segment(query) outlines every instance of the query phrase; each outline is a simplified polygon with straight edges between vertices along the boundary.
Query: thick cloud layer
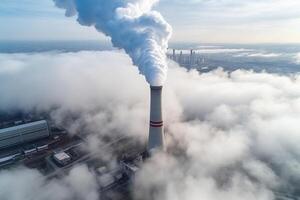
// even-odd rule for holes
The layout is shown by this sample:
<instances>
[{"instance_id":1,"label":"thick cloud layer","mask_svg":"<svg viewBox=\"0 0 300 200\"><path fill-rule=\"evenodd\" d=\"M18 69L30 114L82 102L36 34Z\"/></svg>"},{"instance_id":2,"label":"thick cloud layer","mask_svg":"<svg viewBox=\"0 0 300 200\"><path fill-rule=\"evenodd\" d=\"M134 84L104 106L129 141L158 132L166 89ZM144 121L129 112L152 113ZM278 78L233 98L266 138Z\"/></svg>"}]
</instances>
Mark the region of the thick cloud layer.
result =
<instances>
[{"instance_id":1,"label":"thick cloud layer","mask_svg":"<svg viewBox=\"0 0 300 200\"><path fill-rule=\"evenodd\" d=\"M70 132L75 132L81 127L87 128L86 132L99 133L102 135L111 134L127 134L142 137L146 137L146 118L148 115L144 112L148 104L147 100L148 87L144 81L142 76L136 76L137 69L131 67L131 62L125 54L118 52L110 52L92 53L88 52L74 53L54 53L26 54L4 54L0 55L0 64L1 68L0 77L1 82L0 87L0 91L2 98L0 98L0 111L11 110L20 110L30 111L34 110L43 111L47 111L51 110L51 114L57 123L68 123ZM82 116L75 121L64 120L72 115L76 115ZM144 131L145 135L141 135ZM132 76L134 73L136 77Z\"/></svg>"},{"instance_id":2,"label":"thick cloud layer","mask_svg":"<svg viewBox=\"0 0 300 200\"><path fill-rule=\"evenodd\" d=\"M51 181L49 181L41 174L35 170L20 168L14 169L10 171L0 171L0 178L1 176L0 184L1 188L0 193L0 198L4 200L67 200L71 199L92 200L99 200L99 194L96 187L96 182L95 175L85 166L77 166L73 168L67 176L60 179L61 180L56 179Z\"/></svg>"},{"instance_id":3,"label":"thick cloud layer","mask_svg":"<svg viewBox=\"0 0 300 200\"><path fill-rule=\"evenodd\" d=\"M300 77L296 75L292 77L238 70L228 74L221 69L200 75L197 71L187 71L170 62L169 78L164 88L164 107L169 154L158 154L146 162L136 177L133 190L135 199L185 199L189 200L200 199L214 200L219 199L273 199L281 193L298 194L297 187L300 182L300 151L298 143L300 136L299 132L300 104ZM70 113L79 115L76 120L66 124L70 131L83 127L93 133L91 137L100 138L99 143L92 139L93 152L101 142L101 135L125 135L134 137L143 142L147 136L149 111L149 89L141 76L136 76L136 72L127 56L120 52L98 52L54 53L36 54L0 54L0 94L0 110L8 111L14 109L46 111L51 109L51 115L57 122L65 123ZM27 181L40 176L36 171L16 170L0 171L0 186L5 185L0 191L0 199L11 199L11 189L15 186L18 176ZM69 197L56 197L56 199L71 199L75 196L79 198L84 190L77 192L77 187L66 184L65 178L49 182L40 177L41 183L36 187L25 187L30 191L40 191L40 199L45 196L48 187L63 184L64 191L68 191ZM22 181L15 191L16 199L32 199L23 191Z\"/></svg>"},{"instance_id":4,"label":"thick cloud layer","mask_svg":"<svg viewBox=\"0 0 300 200\"><path fill-rule=\"evenodd\" d=\"M124 49L128 55L132 58L133 63L139 67L140 73L144 75L149 83L150 84L155 86L162 85L166 78L167 69L166 58L165 54L168 46L168 41L171 35L171 27L158 12L152 10L152 8L158 0L86 0L54 0L57 7L62 8L66 10L66 16L71 16L78 15L78 21L81 25L88 26L93 26L99 31L110 37L113 44L116 47Z\"/></svg>"},{"instance_id":5,"label":"thick cloud layer","mask_svg":"<svg viewBox=\"0 0 300 200\"><path fill-rule=\"evenodd\" d=\"M181 69L171 70L170 77L181 77L177 80L171 78L169 85L176 95L183 112L180 119L168 123L169 142L171 155L158 155L146 164L143 169L137 177L136 190L137 196L140 200L145 193L150 194L154 187L157 191L154 199L242 199L273 199L282 191L291 194L299 193L297 186L300 180L299 167L299 148L297 144L300 138L298 121L300 112L300 81L299 77L290 77L280 76L263 73L258 74L253 72L237 71L229 74L220 70L200 75L195 72L186 73ZM155 179L149 179L154 172L158 174Z\"/></svg>"}]
</instances>

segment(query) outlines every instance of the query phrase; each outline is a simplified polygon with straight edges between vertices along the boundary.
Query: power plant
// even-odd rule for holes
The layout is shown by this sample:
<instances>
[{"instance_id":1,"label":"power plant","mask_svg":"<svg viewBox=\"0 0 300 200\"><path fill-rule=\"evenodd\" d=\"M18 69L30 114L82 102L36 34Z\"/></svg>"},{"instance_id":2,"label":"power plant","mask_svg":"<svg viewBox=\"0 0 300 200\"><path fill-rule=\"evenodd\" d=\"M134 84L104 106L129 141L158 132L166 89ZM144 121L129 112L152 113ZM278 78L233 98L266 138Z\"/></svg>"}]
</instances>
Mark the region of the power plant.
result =
<instances>
[{"instance_id":1,"label":"power plant","mask_svg":"<svg viewBox=\"0 0 300 200\"><path fill-rule=\"evenodd\" d=\"M98 148L103 148L103 152L108 148L116 148L117 165L111 166L99 158L98 152L87 152L82 150L88 144L83 140L84 135L72 135L49 119L50 120L42 119L40 116L36 117L40 121L34 121L35 118L21 119L18 117L11 124L10 121L2 122L3 126L0 126L0 170L6 168L18 165L25 166L32 169L37 169L49 179L55 178L69 173L73 166L84 163L95 172L95 177L97 181L97 186L103 198L107 195L107 199L113 199L108 196L113 192L118 191L121 187L121 193L125 198L128 194L128 190L135 179L135 175L140 169L145 159L159 151L165 151L164 138L163 113L162 110L162 86L150 86L150 109L149 132L148 143L146 149L144 144L138 144L130 138L123 136L107 141L107 145Z\"/></svg>"},{"instance_id":2,"label":"power plant","mask_svg":"<svg viewBox=\"0 0 300 200\"><path fill-rule=\"evenodd\" d=\"M150 86L150 92L151 90L150 99L150 123L149 130L148 145L147 150L149 154L156 150L164 150L164 132L163 127L162 106L162 86Z\"/></svg>"}]
</instances>

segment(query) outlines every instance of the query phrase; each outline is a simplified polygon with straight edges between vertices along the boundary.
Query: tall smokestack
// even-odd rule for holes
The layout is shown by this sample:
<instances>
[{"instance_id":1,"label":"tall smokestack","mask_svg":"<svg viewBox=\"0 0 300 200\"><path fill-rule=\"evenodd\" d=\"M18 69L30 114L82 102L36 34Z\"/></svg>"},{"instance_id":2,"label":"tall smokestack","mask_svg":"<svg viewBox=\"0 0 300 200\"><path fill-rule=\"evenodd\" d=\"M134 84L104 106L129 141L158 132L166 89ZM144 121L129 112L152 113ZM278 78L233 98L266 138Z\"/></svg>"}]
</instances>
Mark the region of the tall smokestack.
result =
<instances>
[{"instance_id":1,"label":"tall smokestack","mask_svg":"<svg viewBox=\"0 0 300 200\"><path fill-rule=\"evenodd\" d=\"M176 51L177 50L173 49L173 60L176 61Z\"/></svg>"},{"instance_id":2,"label":"tall smokestack","mask_svg":"<svg viewBox=\"0 0 300 200\"><path fill-rule=\"evenodd\" d=\"M191 49L190 52L190 68L193 64L193 49Z\"/></svg>"},{"instance_id":3,"label":"tall smokestack","mask_svg":"<svg viewBox=\"0 0 300 200\"><path fill-rule=\"evenodd\" d=\"M164 150L164 135L163 128L162 107L162 97L161 99L162 93L162 86L150 86L151 91L150 116L150 123L149 132L148 145L147 149L150 154L154 151L157 150Z\"/></svg>"}]
</instances>

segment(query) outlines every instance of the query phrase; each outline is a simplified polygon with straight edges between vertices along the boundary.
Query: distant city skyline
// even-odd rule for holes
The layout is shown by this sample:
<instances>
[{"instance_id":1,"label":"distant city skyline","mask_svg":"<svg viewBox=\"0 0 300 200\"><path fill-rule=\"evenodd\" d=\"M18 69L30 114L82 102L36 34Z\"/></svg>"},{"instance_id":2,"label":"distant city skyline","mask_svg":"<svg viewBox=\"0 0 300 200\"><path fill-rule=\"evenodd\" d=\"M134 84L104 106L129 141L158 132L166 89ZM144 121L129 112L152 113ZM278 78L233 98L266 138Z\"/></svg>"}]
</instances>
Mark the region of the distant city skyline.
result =
<instances>
[{"instance_id":1,"label":"distant city skyline","mask_svg":"<svg viewBox=\"0 0 300 200\"><path fill-rule=\"evenodd\" d=\"M173 26L174 32L171 42L192 42L215 43L300 43L300 1L290 0L161 0L155 9L161 12L168 22ZM81 26L72 18L65 18L63 10L56 8L52 0L2 0L0 6L0 21L1 27L0 40L108 40L103 34L99 34L94 28Z\"/></svg>"}]
</instances>

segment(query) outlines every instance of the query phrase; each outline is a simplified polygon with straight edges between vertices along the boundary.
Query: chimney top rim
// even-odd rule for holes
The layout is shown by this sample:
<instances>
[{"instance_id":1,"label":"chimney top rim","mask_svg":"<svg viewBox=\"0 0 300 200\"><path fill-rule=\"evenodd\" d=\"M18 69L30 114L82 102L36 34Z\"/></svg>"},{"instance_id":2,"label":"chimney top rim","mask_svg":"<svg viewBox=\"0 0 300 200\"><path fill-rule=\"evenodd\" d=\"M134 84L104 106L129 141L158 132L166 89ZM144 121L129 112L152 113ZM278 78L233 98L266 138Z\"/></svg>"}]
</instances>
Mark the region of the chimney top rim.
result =
<instances>
[{"instance_id":1,"label":"chimney top rim","mask_svg":"<svg viewBox=\"0 0 300 200\"><path fill-rule=\"evenodd\" d=\"M163 87L164 86L150 86L151 90L161 90Z\"/></svg>"}]
</instances>

